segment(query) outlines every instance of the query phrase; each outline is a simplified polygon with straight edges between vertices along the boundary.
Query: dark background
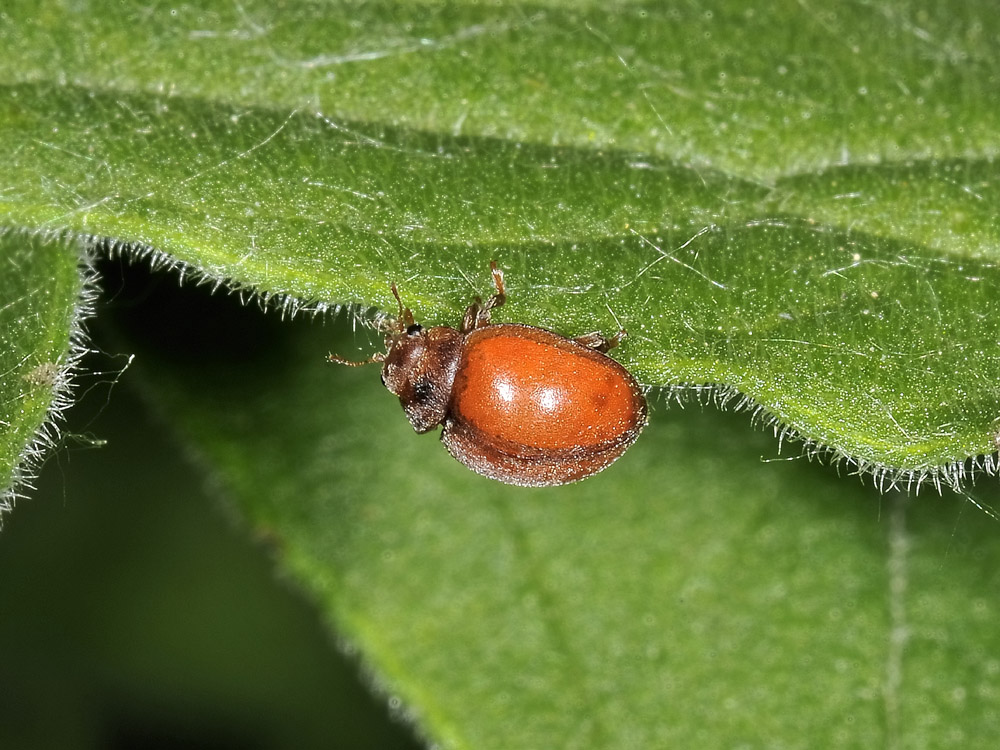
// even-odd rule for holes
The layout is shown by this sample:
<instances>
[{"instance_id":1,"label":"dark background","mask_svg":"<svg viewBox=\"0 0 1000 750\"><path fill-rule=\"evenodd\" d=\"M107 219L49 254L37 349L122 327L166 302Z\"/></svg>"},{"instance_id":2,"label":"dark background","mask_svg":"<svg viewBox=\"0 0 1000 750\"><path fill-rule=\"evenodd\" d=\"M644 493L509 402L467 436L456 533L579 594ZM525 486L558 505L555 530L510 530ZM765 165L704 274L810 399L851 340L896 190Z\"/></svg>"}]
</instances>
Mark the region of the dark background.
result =
<instances>
[{"instance_id":1,"label":"dark background","mask_svg":"<svg viewBox=\"0 0 1000 750\"><path fill-rule=\"evenodd\" d=\"M69 412L64 438L43 467L34 491L3 519L0 542L0 748L384 748L417 748L411 729L389 715L386 698L373 696L360 676L361 665L343 655L309 603L273 568L265 540L252 540L238 519L230 517L194 456L185 456L174 436L150 414L141 397L141 376L131 368L118 377L130 351L129 336L140 335L180 357L247 357L279 345L284 322L221 292L212 296L205 287L178 287L176 276L108 260L100 267L106 289L90 327L96 350L85 363L91 374L80 379L81 402Z\"/></svg>"}]
</instances>

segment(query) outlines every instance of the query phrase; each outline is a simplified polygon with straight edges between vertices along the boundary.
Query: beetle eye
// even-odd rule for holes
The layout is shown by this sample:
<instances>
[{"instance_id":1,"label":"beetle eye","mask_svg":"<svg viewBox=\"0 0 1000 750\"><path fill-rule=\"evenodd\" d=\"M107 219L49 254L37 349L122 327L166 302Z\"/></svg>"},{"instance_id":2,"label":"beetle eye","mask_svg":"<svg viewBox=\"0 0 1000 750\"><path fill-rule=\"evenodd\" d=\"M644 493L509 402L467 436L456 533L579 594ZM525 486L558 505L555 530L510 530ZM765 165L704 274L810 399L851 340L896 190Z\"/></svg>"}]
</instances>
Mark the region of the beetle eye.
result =
<instances>
[{"instance_id":1,"label":"beetle eye","mask_svg":"<svg viewBox=\"0 0 1000 750\"><path fill-rule=\"evenodd\" d=\"M422 331L422 327L418 324L413 324L408 326L406 330L407 335L416 335Z\"/></svg>"}]
</instances>

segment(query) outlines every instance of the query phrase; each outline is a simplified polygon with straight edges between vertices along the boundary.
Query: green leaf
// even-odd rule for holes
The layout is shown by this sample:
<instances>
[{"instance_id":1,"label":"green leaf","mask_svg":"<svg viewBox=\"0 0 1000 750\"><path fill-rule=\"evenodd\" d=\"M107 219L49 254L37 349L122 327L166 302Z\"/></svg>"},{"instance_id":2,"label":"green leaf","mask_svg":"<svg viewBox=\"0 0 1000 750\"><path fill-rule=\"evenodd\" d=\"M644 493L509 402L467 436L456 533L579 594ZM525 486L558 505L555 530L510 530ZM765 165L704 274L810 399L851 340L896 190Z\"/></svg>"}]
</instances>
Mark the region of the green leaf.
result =
<instances>
[{"instance_id":1,"label":"green leaf","mask_svg":"<svg viewBox=\"0 0 1000 750\"><path fill-rule=\"evenodd\" d=\"M709 398L732 399L888 483L956 482L974 468L994 472L1000 407L1000 312L997 211L1000 141L1000 19L991 3L857 2L824 9L803 3L574 4L268 3L59 3L8 2L0 16L0 224L93 240L105 251L130 250L195 277L277 298L289 308L393 310L392 280L423 324L455 323L473 295L489 294L488 261L506 269L511 301L495 316L575 334L624 326L630 335L616 355L648 386L665 387L645 436L612 471L578 486L531 493L489 484L451 461L432 438L415 439L373 373L321 367L328 342L314 332L269 333L263 322L236 338L208 311L188 319L167 299L159 327L136 334L148 363L149 396L296 576L432 740L449 747L804 745L966 746L996 734L995 528L948 501L885 499L805 462L773 462L778 441L748 429L746 416L665 409L674 386L713 384ZM47 249L37 247L38 278L58 277ZM992 483L977 499L995 503Z\"/></svg>"},{"instance_id":2,"label":"green leaf","mask_svg":"<svg viewBox=\"0 0 1000 750\"><path fill-rule=\"evenodd\" d=\"M159 332L139 354L148 395L155 395L226 488L226 493L350 643L357 644L384 692L401 701L428 739L446 748L575 747L685 747L695 745L988 747L999 728L995 706L1000 687L997 587L997 527L961 498L885 496L811 462L775 461L771 436L749 430L740 415L654 404L652 422L638 443L611 470L578 485L528 491L479 478L454 462L433 436L415 436L376 369L321 367L328 345L343 352L351 338L346 326L283 325L236 312L232 303L160 295L147 301L149 321L125 323L135 335ZM194 348L177 346L178 305L195 318L224 321ZM977 499L995 503L1000 495L991 485Z\"/></svg>"},{"instance_id":3,"label":"green leaf","mask_svg":"<svg viewBox=\"0 0 1000 750\"><path fill-rule=\"evenodd\" d=\"M511 272L513 300L506 317L574 333L623 325L633 335L620 357L648 385L715 382L741 394L788 430L893 479L958 481L969 457L992 454L1000 415L1000 304L996 289L1000 63L994 54L1000 25L990 5L851 4L820 12L797 3L598 7L430 6L405 2L337 5L244 3L230 8L162 5L71 7L15 3L0 22L0 42L11 51L0 64L0 157L8 167L6 190L0 191L0 222L106 236L189 264L197 275L324 305L350 302L389 308L388 281L400 281L408 302L425 322L453 321L471 295L487 291L486 261L495 258Z\"/></svg>"},{"instance_id":4,"label":"green leaf","mask_svg":"<svg viewBox=\"0 0 1000 750\"><path fill-rule=\"evenodd\" d=\"M79 345L75 340L87 300L81 301L82 282L78 267L80 259L76 243L42 236L0 231L0 511L9 510L13 496L24 491L23 484L57 434L56 418L68 405L68 376L79 355Z\"/></svg>"}]
</instances>

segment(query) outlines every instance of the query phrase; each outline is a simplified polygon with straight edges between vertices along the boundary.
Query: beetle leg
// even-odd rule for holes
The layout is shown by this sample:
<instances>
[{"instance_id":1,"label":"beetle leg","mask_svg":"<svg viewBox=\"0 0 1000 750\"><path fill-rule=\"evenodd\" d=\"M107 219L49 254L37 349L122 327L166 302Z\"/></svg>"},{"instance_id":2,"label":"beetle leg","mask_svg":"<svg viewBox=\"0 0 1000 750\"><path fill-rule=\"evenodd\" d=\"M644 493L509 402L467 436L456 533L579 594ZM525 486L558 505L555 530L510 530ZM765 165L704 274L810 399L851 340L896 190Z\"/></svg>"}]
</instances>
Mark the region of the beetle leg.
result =
<instances>
[{"instance_id":1,"label":"beetle leg","mask_svg":"<svg viewBox=\"0 0 1000 750\"><path fill-rule=\"evenodd\" d=\"M604 353L616 347L627 335L627 331L621 330L616 334L609 338L599 332L593 332L576 337L574 341L594 350Z\"/></svg>"},{"instance_id":2,"label":"beetle leg","mask_svg":"<svg viewBox=\"0 0 1000 750\"><path fill-rule=\"evenodd\" d=\"M504 276L503 270L499 268L495 261L491 261L490 266L496 292L491 301L490 307L494 307L502 305L506 297L505 291Z\"/></svg>"},{"instance_id":3,"label":"beetle leg","mask_svg":"<svg viewBox=\"0 0 1000 750\"><path fill-rule=\"evenodd\" d=\"M494 308L502 306L506 299L504 279L503 271L497 265L495 261L491 261L490 266L496 292L484 305L480 315L480 320L483 320L482 325L487 325L490 321L490 311Z\"/></svg>"},{"instance_id":4,"label":"beetle leg","mask_svg":"<svg viewBox=\"0 0 1000 750\"><path fill-rule=\"evenodd\" d=\"M497 265L495 261L491 261L490 266L496 292L484 304L477 296L476 301L478 308L473 328L485 327L491 323L491 310L501 306L505 303L506 298L503 271Z\"/></svg>"},{"instance_id":5,"label":"beetle leg","mask_svg":"<svg viewBox=\"0 0 1000 750\"><path fill-rule=\"evenodd\" d=\"M461 332L466 333L480 326L480 321L483 315L483 303L481 297L477 296L473 298L473 303L468 306L463 317ZM488 321L488 312L487 314L487 323Z\"/></svg>"},{"instance_id":6,"label":"beetle leg","mask_svg":"<svg viewBox=\"0 0 1000 750\"><path fill-rule=\"evenodd\" d=\"M462 323L462 332L467 333L472 330L490 325L491 319L491 310L504 304L506 297L503 271L497 265L495 261L491 261L490 266L496 292L484 303L480 297L476 296L472 305L467 308Z\"/></svg>"}]
</instances>

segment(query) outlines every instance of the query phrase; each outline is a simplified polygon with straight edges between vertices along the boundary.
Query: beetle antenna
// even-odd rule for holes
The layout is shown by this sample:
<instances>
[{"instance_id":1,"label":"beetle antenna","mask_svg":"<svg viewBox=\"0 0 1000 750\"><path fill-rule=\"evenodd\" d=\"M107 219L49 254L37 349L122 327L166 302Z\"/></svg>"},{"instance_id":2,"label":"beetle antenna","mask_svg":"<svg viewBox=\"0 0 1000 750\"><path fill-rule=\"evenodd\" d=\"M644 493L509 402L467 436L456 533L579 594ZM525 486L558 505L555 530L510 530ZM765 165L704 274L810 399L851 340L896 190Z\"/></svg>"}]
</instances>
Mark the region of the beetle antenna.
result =
<instances>
[{"instance_id":1,"label":"beetle antenna","mask_svg":"<svg viewBox=\"0 0 1000 750\"><path fill-rule=\"evenodd\" d=\"M366 359L359 361L349 360L333 353L329 353L327 359L328 362L354 367L359 367L374 363L383 362L386 355L383 353L377 353Z\"/></svg>"}]
</instances>

